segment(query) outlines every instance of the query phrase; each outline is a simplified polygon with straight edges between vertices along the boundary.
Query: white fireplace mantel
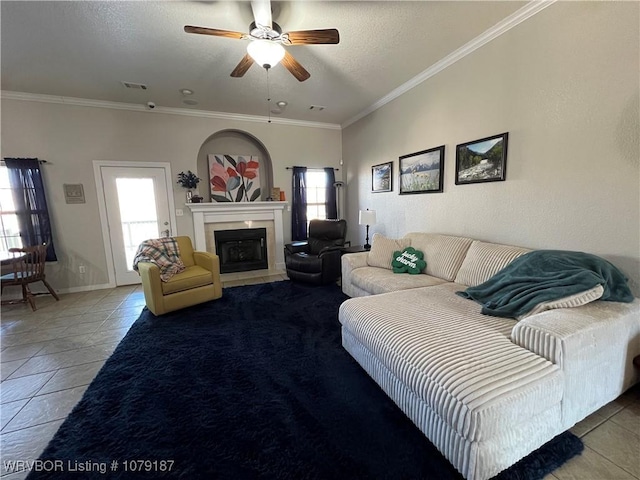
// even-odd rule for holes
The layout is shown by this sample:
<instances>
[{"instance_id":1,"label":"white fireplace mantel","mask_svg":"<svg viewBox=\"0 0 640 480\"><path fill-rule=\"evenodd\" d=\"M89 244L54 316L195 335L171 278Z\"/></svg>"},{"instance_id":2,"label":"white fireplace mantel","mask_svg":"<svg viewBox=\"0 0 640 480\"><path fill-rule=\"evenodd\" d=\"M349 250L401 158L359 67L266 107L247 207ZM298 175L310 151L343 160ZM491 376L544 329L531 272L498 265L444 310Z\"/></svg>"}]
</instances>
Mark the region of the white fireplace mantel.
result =
<instances>
[{"instance_id":1,"label":"white fireplace mantel","mask_svg":"<svg viewBox=\"0 0 640 480\"><path fill-rule=\"evenodd\" d=\"M284 256L284 238L283 217L282 213L288 204L283 201L261 201L259 202L225 202L203 203L189 203L185 205L192 211L193 218L195 242L195 250L207 251L205 228L205 224L212 223L222 223L273 220L275 229L275 244L276 268L285 269Z\"/></svg>"}]
</instances>

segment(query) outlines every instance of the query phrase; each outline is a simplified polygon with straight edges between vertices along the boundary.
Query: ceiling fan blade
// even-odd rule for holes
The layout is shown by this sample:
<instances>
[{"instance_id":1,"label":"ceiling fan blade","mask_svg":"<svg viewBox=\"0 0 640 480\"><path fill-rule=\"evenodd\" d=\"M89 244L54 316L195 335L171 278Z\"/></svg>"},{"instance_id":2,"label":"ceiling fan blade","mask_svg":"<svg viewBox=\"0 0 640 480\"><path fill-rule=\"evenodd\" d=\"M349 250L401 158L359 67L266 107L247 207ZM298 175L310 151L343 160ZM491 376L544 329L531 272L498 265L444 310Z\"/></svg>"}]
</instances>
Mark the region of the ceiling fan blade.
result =
<instances>
[{"instance_id":1,"label":"ceiling fan blade","mask_svg":"<svg viewBox=\"0 0 640 480\"><path fill-rule=\"evenodd\" d=\"M252 10L254 15L254 19L256 24L264 27L272 28L272 17L271 4L270 0L252 0L251 3Z\"/></svg>"},{"instance_id":2,"label":"ceiling fan blade","mask_svg":"<svg viewBox=\"0 0 640 480\"><path fill-rule=\"evenodd\" d=\"M282 61L282 63L286 69L290 71L298 81L302 82L310 78L310 74L289 52L285 51L285 55Z\"/></svg>"},{"instance_id":3,"label":"ceiling fan blade","mask_svg":"<svg viewBox=\"0 0 640 480\"><path fill-rule=\"evenodd\" d=\"M187 33L199 34L217 36L228 38L243 39L247 37L247 35L240 32L224 30L192 26L184 26L184 31Z\"/></svg>"},{"instance_id":4,"label":"ceiling fan blade","mask_svg":"<svg viewBox=\"0 0 640 480\"><path fill-rule=\"evenodd\" d=\"M291 45L327 44L338 44L340 39L339 33L337 29L323 29L319 30L292 31L287 33L288 39Z\"/></svg>"},{"instance_id":5,"label":"ceiling fan blade","mask_svg":"<svg viewBox=\"0 0 640 480\"><path fill-rule=\"evenodd\" d=\"M254 61L249 54L245 54L245 55L238 64L232 72L230 76L233 77L242 77L254 63Z\"/></svg>"}]
</instances>

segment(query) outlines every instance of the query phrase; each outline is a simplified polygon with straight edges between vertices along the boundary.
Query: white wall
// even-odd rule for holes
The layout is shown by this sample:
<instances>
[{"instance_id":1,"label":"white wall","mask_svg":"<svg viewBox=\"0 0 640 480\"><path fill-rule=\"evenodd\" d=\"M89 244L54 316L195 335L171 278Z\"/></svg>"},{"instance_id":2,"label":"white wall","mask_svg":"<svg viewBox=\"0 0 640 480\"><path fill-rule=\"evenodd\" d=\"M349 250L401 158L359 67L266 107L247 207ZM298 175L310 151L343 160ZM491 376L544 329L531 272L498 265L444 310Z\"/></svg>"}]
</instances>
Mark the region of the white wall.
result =
<instances>
[{"instance_id":1,"label":"white wall","mask_svg":"<svg viewBox=\"0 0 640 480\"><path fill-rule=\"evenodd\" d=\"M211 135L221 130L235 129L247 132L260 140L269 151L273 164L274 185L286 191L287 199L291 199L291 172L284 167L296 165L315 167L338 167L341 159L341 130L335 129L286 125L174 115L157 111L132 111L7 99L2 100L2 157L37 157L51 162L43 167L50 211L53 219L54 239L59 260L57 264L46 267L48 280L57 289L79 289L103 285L109 282L97 201L97 195L92 162L96 160L156 162L170 162L173 178L181 171L198 171L197 161L200 148ZM193 225L189 210L184 208L185 190L174 182L174 196L176 208L183 208L186 216L178 217L178 234L193 236ZM87 203L69 205L64 202L63 187L64 183L83 183ZM291 239L289 212L285 217L285 241ZM87 265L87 274L79 275L78 264Z\"/></svg>"},{"instance_id":2,"label":"white wall","mask_svg":"<svg viewBox=\"0 0 640 480\"><path fill-rule=\"evenodd\" d=\"M348 222L356 226L358 208L376 209L379 223L371 231L398 237L410 231L438 232L536 248L579 250L601 255L625 271L636 294L640 294L640 115L639 106L640 64L639 2L558 2L368 116L343 130L343 157L347 166ZM455 186L455 145L506 131L510 132L505 182ZM398 196L398 156L446 144L444 193ZM394 160L394 192L371 194L371 165ZM350 228L352 242L364 243L364 229Z\"/></svg>"}]
</instances>

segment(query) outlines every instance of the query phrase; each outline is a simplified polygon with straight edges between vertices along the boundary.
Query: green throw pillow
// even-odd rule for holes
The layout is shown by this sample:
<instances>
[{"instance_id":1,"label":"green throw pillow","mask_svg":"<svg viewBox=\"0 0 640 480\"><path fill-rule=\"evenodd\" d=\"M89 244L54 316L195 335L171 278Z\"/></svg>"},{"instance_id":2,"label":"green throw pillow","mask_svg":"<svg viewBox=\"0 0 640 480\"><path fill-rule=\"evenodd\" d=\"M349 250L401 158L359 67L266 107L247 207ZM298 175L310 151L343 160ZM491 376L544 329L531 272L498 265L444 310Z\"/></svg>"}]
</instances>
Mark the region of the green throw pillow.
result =
<instances>
[{"instance_id":1,"label":"green throw pillow","mask_svg":"<svg viewBox=\"0 0 640 480\"><path fill-rule=\"evenodd\" d=\"M395 251L393 255L392 264L393 273L400 273L419 274L426 266L423 252L416 250L412 247L408 247L401 251Z\"/></svg>"}]
</instances>

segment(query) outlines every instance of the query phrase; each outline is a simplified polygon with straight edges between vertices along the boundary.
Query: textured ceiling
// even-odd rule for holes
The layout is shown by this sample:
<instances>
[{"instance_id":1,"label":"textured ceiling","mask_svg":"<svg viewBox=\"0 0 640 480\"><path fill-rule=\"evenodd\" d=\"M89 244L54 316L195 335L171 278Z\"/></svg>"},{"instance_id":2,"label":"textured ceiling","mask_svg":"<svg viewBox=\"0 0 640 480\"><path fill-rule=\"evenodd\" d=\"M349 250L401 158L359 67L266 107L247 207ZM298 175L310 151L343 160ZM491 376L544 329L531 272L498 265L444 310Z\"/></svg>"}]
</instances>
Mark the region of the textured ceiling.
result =
<instances>
[{"instance_id":1,"label":"textured ceiling","mask_svg":"<svg viewBox=\"0 0 640 480\"><path fill-rule=\"evenodd\" d=\"M2 90L136 104L155 102L158 106L253 115L267 115L267 72L255 64L242 79L228 76L246 52L247 41L183 33L184 24L247 32L253 17L250 3L227 1L150 2L94 1L41 2L1 1L1 75ZM269 71L270 95L273 101L285 100L289 104L279 116L283 118L340 124L355 116L387 94L476 37L523 6L526 2L452 1L351 1L300 2L273 2L273 19L286 31L336 27L342 36L339 45L290 46L286 48L311 74L311 78L301 84L280 64ZM196 106L188 107L183 104L182 88L193 89ZM147 91L126 89L122 81L148 84ZM322 112L309 110L310 105L324 105Z\"/></svg>"}]
</instances>

